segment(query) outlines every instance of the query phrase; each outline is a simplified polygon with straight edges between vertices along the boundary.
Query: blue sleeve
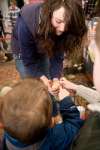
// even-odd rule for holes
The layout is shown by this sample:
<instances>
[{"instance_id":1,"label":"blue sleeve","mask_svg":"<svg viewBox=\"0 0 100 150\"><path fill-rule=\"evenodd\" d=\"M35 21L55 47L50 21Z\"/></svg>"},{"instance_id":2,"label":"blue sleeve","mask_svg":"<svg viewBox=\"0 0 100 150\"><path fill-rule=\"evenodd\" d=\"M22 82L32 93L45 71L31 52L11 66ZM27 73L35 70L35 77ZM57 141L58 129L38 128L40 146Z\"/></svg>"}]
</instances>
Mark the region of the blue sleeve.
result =
<instances>
[{"instance_id":1,"label":"blue sleeve","mask_svg":"<svg viewBox=\"0 0 100 150\"><path fill-rule=\"evenodd\" d=\"M76 107L72 101L70 97L66 97L63 101L60 102L60 108L61 114L63 118L63 123L59 124L57 124L54 128L50 129L51 136L50 141L51 139L52 145L56 148L54 149L60 150L69 149L70 145L74 139L82 125L83 125L84 121L80 119L79 111L78 111Z\"/></svg>"},{"instance_id":2,"label":"blue sleeve","mask_svg":"<svg viewBox=\"0 0 100 150\"><path fill-rule=\"evenodd\" d=\"M64 56L64 52L61 51L56 53L55 54L50 60L50 75L52 79L55 78L60 78L63 70L63 62Z\"/></svg>"},{"instance_id":3,"label":"blue sleeve","mask_svg":"<svg viewBox=\"0 0 100 150\"><path fill-rule=\"evenodd\" d=\"M37 70L37 76L39 76L39 77L43 75L43 71L42 73L37 66L37 57L38 53L37 50L38 52L34 38L32 34L25 23L23 19L21 18L19 22L18 31L18 40L19 44L18 42L20 49L21 53L23 62L25 66L27 66L29 70L32 70L34 67L34 70Z\"/></svg>"}]
</instances>

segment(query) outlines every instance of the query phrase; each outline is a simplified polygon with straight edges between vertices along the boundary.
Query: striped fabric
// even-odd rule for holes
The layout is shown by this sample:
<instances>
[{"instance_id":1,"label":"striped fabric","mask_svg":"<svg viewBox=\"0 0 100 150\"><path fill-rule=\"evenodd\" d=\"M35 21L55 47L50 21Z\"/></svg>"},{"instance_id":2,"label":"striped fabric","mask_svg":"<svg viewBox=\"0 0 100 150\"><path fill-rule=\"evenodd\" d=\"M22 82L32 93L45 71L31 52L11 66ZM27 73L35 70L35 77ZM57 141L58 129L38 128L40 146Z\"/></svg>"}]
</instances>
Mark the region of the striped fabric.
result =
<instances>
[{"instance_id":1,"label":"striped fabric","mask_svg":"<svg viewBox=\"0 0 100 150\"><path fill-rule=\"evenodd\" d=\"M9 9L8 16L8 18L9 26L14 27L14 26L16 22L17 17L18 17L20 10L18 7L14 7L16 8L14 9L13 10L11 6Z\"/></svg>"},{"instance_id":2,"label":"striped fabric","mask_svg":"<svg viewBox=\"0 0 100 150\"><path fill-rule=\"evenodd\" d=\"M96 5L97 0L81 0L84 2L82 2L84 6L83 5L85 13L86 15L90 15L93 11Z\"/></svg>"}]
</instances>

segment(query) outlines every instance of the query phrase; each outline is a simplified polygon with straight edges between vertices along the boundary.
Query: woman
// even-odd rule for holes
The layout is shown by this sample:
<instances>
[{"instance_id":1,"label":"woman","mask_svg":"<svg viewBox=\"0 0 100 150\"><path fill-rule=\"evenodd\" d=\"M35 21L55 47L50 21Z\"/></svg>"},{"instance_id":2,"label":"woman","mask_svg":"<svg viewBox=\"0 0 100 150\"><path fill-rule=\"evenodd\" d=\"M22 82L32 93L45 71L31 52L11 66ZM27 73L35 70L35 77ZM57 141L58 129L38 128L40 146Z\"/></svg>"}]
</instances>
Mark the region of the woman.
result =
<instances>
[{"instance_id":1,"label":"woman","mask_svg":"<svg viewBox=\"0 0 100 150\"><path fill-rule=\"evenodd\" d=\"M89 150L87 149L95 150L99 150L100 148L100 114L100 20L96 28L96 34L95 39L91 40L90 45L89 43L90 48L93 44L94 46L95 58L93 68L93 78L94 84L96 88L97 91L95 91L86 87L81 85L77 85L67 80L63 79L61 79L61 83L63 86L64 87L68 89L69 88L74 90L78 93L77 94L85 98L90 104L89 103L88 107L91 111L95 111L90 114L88 119L86 121L83 128L81 129L79 134L77 138L75 140L72 145L71 150Z\"/></svg>"},{"instance_id":2,"label":"woman","mask_svg":"<svg viewBox=\"0 0 100 150\"><path fill-rule=\"evenodd\" d=\"M51 79L55 85L53 89L54 89L55 92L58 88L59 84L59 79L61 76L63 68L63 58L64 52L69 50L71 52L72 49L81 42L83 36L86 31L85 21L84 18L82 9L80 5L76 2L72 0L46 0L44 3L27 5L22 8L20 15L18 19L13 33L12 40L12 48L16 64L17 70L19 71L21 78L24 78L28 76L37 77L41 78L45 84L46 86L50 87L50 84L49 79Z\"/></svg>"},{"instance_id":3,"label":"woman","mask_svg":"<svg viewBox=\"0 0 100 150\"><path fill-rule=\"evenodd\" d=\"M100 112L100 80L99 82L100 76L100 20L99 20L97 25L96 28L96 33L95 38L90 41L89 45L90 49L92 47L94 47L94 55L95 57L93 67L93 80L96 90L92 89L88 87L86 87L82 85L78 85L72 82L67 80L68 79L62 78L60 80L60 84L64 87L62 88L74 90L76 93L78 95L82 97L87 100L90 104L88 106L89 109L93 111L97 111Z\"/></svg>"}]
</instances>

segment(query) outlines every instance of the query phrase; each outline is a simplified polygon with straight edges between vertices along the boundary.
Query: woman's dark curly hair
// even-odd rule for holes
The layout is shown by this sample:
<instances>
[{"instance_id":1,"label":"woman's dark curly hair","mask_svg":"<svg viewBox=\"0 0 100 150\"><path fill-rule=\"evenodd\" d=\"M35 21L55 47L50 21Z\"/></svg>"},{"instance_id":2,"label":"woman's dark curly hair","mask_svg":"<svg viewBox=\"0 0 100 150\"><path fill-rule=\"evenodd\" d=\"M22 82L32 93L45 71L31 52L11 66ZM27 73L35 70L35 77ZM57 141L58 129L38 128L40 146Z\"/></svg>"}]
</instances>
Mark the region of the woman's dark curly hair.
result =
<instances>
[{"instance_id":1,"label":"woman's dark curly hair","mask_svg":"<svg viewBox=\"0 0 100 150\"><path fill-rule=\"evenodd\" d=\"M74 0L46 0L42 5L41 13L40 18L40 22L38 32L38 46L42 47L41 48L41 50L46 50L50 57L50 55L54 54L55 51L57 51L61 50L66 52L67 51L75 50L74 49L76 46L81 44L82 38L85 33L86 33L87 29L85 23L85 19L83 11L81 5L80 5ZM60 36L57 36L54 32L53 28L51 24L51 19L54 11L58 9L63 6L65 8L66 12L66 24L64 33Z\"/></svg>"}]
</instances>

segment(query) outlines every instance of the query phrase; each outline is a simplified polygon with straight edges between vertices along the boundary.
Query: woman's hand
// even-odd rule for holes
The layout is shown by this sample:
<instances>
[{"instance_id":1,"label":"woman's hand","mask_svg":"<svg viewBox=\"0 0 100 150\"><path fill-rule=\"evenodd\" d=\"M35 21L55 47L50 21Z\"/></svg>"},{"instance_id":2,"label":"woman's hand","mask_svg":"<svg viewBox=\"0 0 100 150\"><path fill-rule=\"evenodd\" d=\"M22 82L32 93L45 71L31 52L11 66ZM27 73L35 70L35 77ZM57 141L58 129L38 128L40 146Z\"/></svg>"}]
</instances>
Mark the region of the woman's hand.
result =
<instances>
[{"instance_id":1,"label":"woman's hand","mask_svg":"<svg viewBox=\"0 0 100 150\"><path fill-rule=\"evenodd\" d=\"M78 85L75 84L70 81L69 81L65 78L64 77L60 79L60 84L61 84L63 88L68 89L70 89L76 91Z\"/></svg>"},{"instance_id":2,"label":"woman's hand","mask_svg":"<svg viewBox=\"0 0 100 150\"><path fill-rule=\"evenodd\" d=\"M60 86L60 88L58 96L59 101L63 100L65 97L70 95L70 93L65 89L61 87L63 86Z\"/></svg>"},{"instance_id":3,"label":"woman's hand","mask_svg":"<svg viewBox=\"0 0 100 150\"><path fill-rule=\"evenodd\" d=\"M53 79L52 82L52 86L51 84L50 90L52 94L52 95L57 96L58 96L60 85L60 83L58 79Z\"/></svg>"},{"instance_id":4,"label":"woman's hand","mask_svg":"<svg viewBox=\"0 0 100 150\"><path fill-rule=\"evenodd\" d=\"M40 77L40 78L47 87L49 86L49 82L50 82L48 78L47 77L43 75L43 76Z\"/></svg>"},{"instance_id":5,"label":"woman's hand","mask_svg":"<svg viewBox=\"0 0 100 150\"><path fill-rule=\"evenodd\" d=\"M56 91L57 87L57 86L54 87L55 84L54 84L52 80L50 80L45 76L44 75L40 77L40 78L47 87L50 94L54 96L55 96L59 93ZM53 86L53 90L52 88Z\"/></svg>"}]
</instances>

